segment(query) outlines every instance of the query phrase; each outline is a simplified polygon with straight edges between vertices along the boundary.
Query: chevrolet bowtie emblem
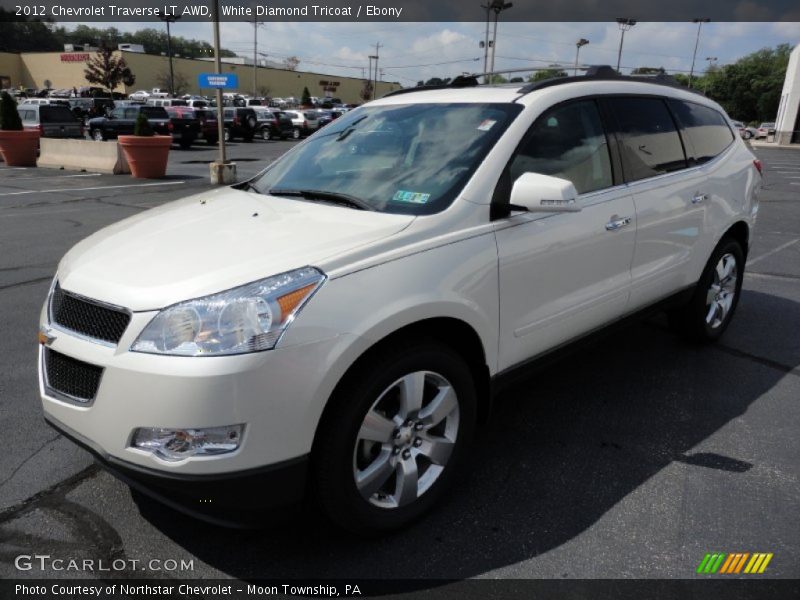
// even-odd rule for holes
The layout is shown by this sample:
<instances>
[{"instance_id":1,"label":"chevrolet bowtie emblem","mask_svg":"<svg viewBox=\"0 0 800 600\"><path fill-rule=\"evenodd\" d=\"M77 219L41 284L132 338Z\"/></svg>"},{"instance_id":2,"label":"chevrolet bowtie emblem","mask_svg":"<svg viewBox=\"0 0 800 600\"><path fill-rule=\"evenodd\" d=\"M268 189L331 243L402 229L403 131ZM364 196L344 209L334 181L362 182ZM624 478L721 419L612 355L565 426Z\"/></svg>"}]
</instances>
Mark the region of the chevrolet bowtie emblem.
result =
<instances>
[{"instance_id":1,"label":"chevrolet bowtie emblem","mask_svg":"<svg viewBox=\"0 0 800 600\"><path fill-rule=\"evenodd\" d=\"M56 336L52 335L52 330L45 327L41 327L38 333L38 343L45 345L50 346L56 338Z\"/></svg>"}]
</instances>

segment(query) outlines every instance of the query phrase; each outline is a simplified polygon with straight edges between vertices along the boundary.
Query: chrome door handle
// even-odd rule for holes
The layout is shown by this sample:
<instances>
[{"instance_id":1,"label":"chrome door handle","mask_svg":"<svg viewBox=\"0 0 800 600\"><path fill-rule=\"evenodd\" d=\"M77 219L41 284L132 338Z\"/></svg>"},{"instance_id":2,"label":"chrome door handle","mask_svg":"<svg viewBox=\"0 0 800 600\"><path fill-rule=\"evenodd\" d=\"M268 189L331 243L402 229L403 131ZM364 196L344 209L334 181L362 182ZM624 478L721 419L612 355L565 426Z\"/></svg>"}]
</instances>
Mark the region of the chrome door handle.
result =
<instances>
[{"instance_id":1,"label":"chrome door handle","mask_svg":"<svg viewBox=\"0 0 800 600\"><path fill-rule=\"evenodd\" d=\"M631 224L633 218L629 217L622 218L615 216L605 225L606 231L614 231Z\"/></svg>"},{"instance_id":2,"label":"chrome door handle","mask_svg":"<svg viewBox=\"0 0 800 600\"><path fill-rule=\"evenodd\" d=\"M707 194L703 194L697 193L692 199L692 203L694 204L698 204L708 200L708 196Z\"/></svg>"}]
</instances>

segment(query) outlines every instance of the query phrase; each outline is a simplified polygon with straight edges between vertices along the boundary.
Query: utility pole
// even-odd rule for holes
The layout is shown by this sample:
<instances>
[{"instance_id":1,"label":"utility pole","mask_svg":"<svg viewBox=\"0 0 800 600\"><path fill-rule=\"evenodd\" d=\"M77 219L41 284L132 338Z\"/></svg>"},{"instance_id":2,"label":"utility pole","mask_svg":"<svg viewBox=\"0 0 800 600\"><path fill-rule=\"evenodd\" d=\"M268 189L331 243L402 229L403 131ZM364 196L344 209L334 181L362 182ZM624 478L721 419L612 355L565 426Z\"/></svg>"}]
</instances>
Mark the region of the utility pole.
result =
<instances>
[{"instance_id":1,"label":"utility pole","mask_svg":"<svg viewBox=\"0 0 800 600\"><path fill-rule=\"evenodd\" d=\"M369 75L368 79L370 86L372 86L373 72L373 60L378 57L371 55L369 57L368 55L369 61ZM374 98L374 86L373 88L373 100Z\"/></svg>"},{"instance_id":2,"label":"utility pole","mask_svg":"<svg viewBox=\"0 0 800 600\"><path fill-rule=\"evenodd\" d=\"M486 20L486 25L484 46L484 59L483 72L486 73L488 72L488 64L489 42L489 30L491 15L491 4L487 1L486 6L481 6L482 8L486 8L487 13ZM488 81L484 81L484 83L488 83Z\"/></svg>"},{"instance_id":3,"label":"utility pole","mask_svg":"<svg viewBox=\"0 0 800 600\"><path fill-rule=\"evenodd\" d=\"M167 29L167 52L168 56L170 77L169 82L169 90L171 98L175 96L174 89L174 79L173 60L171 48L171 40L170 23L177 21L180 17L179 15L167 14L161 14L158 18L166 23Z\"/></svg>"},{"instance_id":4,"label":"utility pole","mask_svg":"<svg viewBox=\"0 0 800 600\"><path fill-rule=\"evenodd\" d=\"M491 4L492 9L495 13L492 47L490 73L493 74L495 66L495 57L497 41L497 30L499 18L499 14L503 11L513 7L513 3L505 2L502 0L493 0ZM489 75L489 83L491 83L492 75Z\"/></svg>"},{"instance_id":5,"label":"utility pole","mask_svg":"<svg viewBox=\"0 0 800 600\"><path fill-rule=\"evenodd\" d=\"M590 44L589 40L584 38L580 38L576 43L576 49L577 47L575 63L574 76L577 76L577 74L579 63L579 55L581 47Z\"/></svg>"},{"instance_id":6,"label":"utility pole","mask_svg":"<svg viewBox=\"0 0 800 600\"><path fill-rule=\"evenodd\" d=\"M620 71L621 58L624 41L625 32L629 30L638 23L636 20L628 18L617 18L616 21L618 25L621 32L621 36L618 54L617 69L618 74Z\"/></svg>"},{"instance_id":7,"label":"utility pole","mask_svg":"<svg viewBox=\"0 0 800 600\"><path fill-rule=\"evenodd\" d=\"M374 57L370 57L375 59L374 84L372 97L373 101L376 97L378 80L378 72L379 50L383 45L376 41L375 49L376 51ZM372 78L372 72L371 75Z\"/></svg>"},{"instance_id":8,"label":"utility pole","mask_svg":"<svg viewBox=\"0 0 800 600\"><path fill-rule=\"evenodd\" d=\"M258 23L256 15L254 16L254 20L253 24L254 28L254 36L253 65L253 95L254 99L257 95L257 66L258 62L257 55L258 57L257 46L257 37L258 27L263 25L263 23Z\"/></svg>"},{"instance_id":9,"label":"utility pole","mask_svg":"<svg viewBox=\"0 0 800 600\"><path fill-rule=\"evenodd\" d=\"M694 49L693 57L689 77L688 83L688 87L691 88L697 52L699 46L702 24L710 22L710 18L696 18L691 22L698 24L698 28L697 32L696 43Z\"/></svg>"}]
</instances>

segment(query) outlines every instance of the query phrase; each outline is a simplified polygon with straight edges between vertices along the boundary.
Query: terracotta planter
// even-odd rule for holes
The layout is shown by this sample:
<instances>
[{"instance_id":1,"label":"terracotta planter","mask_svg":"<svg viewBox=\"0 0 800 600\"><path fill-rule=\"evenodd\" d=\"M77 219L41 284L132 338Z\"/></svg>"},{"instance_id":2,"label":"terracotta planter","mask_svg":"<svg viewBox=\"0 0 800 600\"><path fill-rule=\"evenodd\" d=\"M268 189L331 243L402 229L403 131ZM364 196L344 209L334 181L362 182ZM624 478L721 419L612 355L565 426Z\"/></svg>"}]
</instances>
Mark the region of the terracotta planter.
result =
<instances>
[{"instance_id":1,"label":"terracotta planter","mask_svg":"<svg viewBox=\"0 0 800 600\"><path fill-rule=\"evenodd\" d=\"M170 147L172 142L172 136L152 136L148 137L123 135L118 137L118 143L123 151L131 170L132 176L136 178L156 179L165 177Z\"/></svg>"},{"instance_id":2,"label":"terracotta planter","mask_svg":"<svg viewBox=\"0 0 800 600\"><path fill-rule=\"evenodd\" d=\"M8 166L16 166L25 167L36 166L36 158L40 135L39 130L0 130L0 153Z\"/></svg>"}]
</instances>

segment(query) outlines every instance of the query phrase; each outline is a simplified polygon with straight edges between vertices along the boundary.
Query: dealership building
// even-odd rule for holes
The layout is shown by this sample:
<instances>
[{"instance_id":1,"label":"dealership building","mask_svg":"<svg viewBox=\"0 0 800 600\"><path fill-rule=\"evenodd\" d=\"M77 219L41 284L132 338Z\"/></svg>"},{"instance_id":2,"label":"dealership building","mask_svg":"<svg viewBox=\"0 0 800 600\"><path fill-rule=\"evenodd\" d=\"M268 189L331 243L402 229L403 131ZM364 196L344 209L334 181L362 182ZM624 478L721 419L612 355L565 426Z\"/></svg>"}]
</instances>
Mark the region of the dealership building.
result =
<instances>
[{"instance_id":1,"label":"dealership building","mask_svg":"<svg viewBox=\"0 0 800 600\"><path fill-rule=\"evenodd\" d=\"M65 52L0 53L0 88L24 88L43 89L47 80L53 89L72 89L88 85L84 75L85 64L95 53L84 51L63 51ZM257 95L301 98L304 87L308 87L311 96L340 98L344 103L360 103L364 82L363 78L333 76L325 74L259 66L255 70ZM117 56L121 54L136 78L133 86L120 85L115 91L129 94L137 90L148 90L165 87L163 83L169 72L169 59L165 56L126 51L116 51ZM184 80L188 85L188 93L204 95L211 94L213 90L198 88L198 74L213 72L214 66L207 60L173 57L173 64L175 81ZM238 74L239 90L225 90L252 95L254 70L253 65L225 63L222 72ZM399 83L378 82L376 93L377 97L402 87Z\"/></svg>"},{"instance_id":2,"label":"dealership building","mask_svg":"<svg viewBox=\"0 0 800 600\"><path fill-rule=\"evenodd\" d=\"M800 45L797 45L791 52L776 121L776 141L780 144L800 144Z\"/></svg>"}]
</instances>

